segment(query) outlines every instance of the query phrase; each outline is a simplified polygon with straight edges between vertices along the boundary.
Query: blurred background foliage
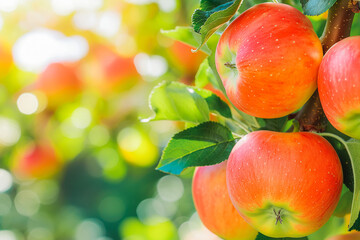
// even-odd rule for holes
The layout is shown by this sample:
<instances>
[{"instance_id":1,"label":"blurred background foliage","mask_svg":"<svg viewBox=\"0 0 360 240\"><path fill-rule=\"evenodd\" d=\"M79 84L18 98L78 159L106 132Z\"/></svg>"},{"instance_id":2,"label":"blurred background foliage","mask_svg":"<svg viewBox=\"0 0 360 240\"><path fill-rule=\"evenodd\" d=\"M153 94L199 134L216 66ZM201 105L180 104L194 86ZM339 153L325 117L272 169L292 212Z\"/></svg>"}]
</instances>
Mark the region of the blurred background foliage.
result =
<instances>
[{"instance_id":1,"label":"blurred background foliage","mask_svg":"<svg viewBox=\"0 0 360 240\"><path fill-rule=\"evenodd\" d=\"M154 170L163 148L173 134L184 128L184 123L163 121L142 123L138 120L152 116L147 101L151 89L162 81L178 81L193 85L194 77L200 64L207 55L201 52L193 54L188 46L170 39L160 33L161 29L172 29L178 26L190 26L192 12L198 7L199 1L186 0L12 0L0 2L0 240L7 240L108 240L112 239L141 240L189 240L218 239L202 226L194 209L191 196L191 182L192 170L188 170L180 176L170 176ZM326 15L311 18L319 36L325 23ZM254 4L262 1L245 1L241 11ZM353 30L355 35L360 33L359 23ZM344 223L335 223L342 228Z\"/></svg>"}]
</instances>

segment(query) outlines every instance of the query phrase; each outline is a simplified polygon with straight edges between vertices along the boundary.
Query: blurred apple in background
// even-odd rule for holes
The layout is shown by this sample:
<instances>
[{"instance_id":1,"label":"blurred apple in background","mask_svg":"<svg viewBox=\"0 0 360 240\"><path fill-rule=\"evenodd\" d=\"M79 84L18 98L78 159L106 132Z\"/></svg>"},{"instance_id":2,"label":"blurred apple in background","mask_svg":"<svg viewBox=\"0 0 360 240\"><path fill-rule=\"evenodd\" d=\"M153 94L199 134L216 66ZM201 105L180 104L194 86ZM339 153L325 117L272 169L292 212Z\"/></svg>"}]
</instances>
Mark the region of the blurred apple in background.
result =
<instances>
[{"instance_id":1,"label":"blurred apple in background","mask_svg":"<svg viewBox=\"0 0 360 240\"><path fill-rule=\"evenodd\" d=\"M80 73L89 84L95 91L98 91L105 96L112 93L115 94L128 90L139 82L141 78L136 69L134 62L134 58L130 56L122 56L108 46L102 45L94 45L86 58L82 60L82 64L80 66Z\"/></svg>"},{"instance_id":2,"label":"blurred apple in background","mask_svg":"<svg viewBox=\"0 0 360 240\"><path fill-rule=\"evenodd\" d=\"M80 93L81 93L83 85L79 78L77 76L73 67L65 63L52 63L41 73L35 83L29 86L29 89L32 90L39 91L45 95L47 100L47 106L50 110L58 107L65 103L73 102Z\"/></svg>"},{"instance_id":3,"label":"blurred apple in background","mask_svg":"<svg viewBox=\"0 0 360 240\"><path fill-rule=\"evenodd\" d=\"M51 144L44 141L42 142L35 143L27 146L18 153L13 160L12 170L16 177L23 180L30 179L40 179L53 177L60 169L62 164L60 158Z\"/></svg>"},{"instance_id":4,"label":"blurred apple in background","mask_svg":"<svg viewBox=\"0 0 360 240\"><path fill-rule=\"evenodd\" d=\"M195 49L195 48L188 45L179 41L175 41L169 48L169 55L170 53L169 59L175 68L181 72L183 76L183 82L189 84L194 81L194 77L199 67L202 62L207 56L206 54L200 51L194 53L190 50Z\"/></svg>"}]
</instances>

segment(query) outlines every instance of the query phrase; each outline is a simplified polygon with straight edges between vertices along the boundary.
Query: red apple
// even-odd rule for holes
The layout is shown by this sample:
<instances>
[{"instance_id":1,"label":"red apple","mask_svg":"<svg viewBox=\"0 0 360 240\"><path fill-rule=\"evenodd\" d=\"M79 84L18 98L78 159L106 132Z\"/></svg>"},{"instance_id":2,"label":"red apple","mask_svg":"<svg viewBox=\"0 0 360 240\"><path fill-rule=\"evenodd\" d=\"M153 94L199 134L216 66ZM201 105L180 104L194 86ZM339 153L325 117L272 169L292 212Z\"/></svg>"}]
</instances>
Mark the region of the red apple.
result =
<instances>
[{"instance_id":1,"label":"red apple","mask_svg":"<svg viewBox=\"0 0 360 240\"><path fill-rule=\"evenodd\" d=\"M310 97L316 89L316 78L323 53L320 41L315 32L309 19L298 10L288 5L276 3L263 3L253 7L243 13L229 25L223 33L219 41L216 52L216 66L229 98L238 109L255 117L268 118L276 118L285 116L299 109Z\"/></svg>"},{"instance_id":2,"label":"red apple","mask_svg":"<svg viewBox=\"0 0 360 240\"><path fill-rule=\"evenodd\" d=\"M360 68L359 64L360 60L360 36L347 38L335 44L325 55L320 67L318 79L318 87L321 104L328 119L333 126L345 134L355 138L360 139L360 122L359 118L360 108Z\"/></svg>"},{"instance_id":3,"label":"red apple","mask_svg":"<svg viewBox=\"0 0 360 240\"><path fill-rule=\"evenodd\" d=\"M257 230L267 236L276 238L289 237L297 238L306 236L316 231L329 220L338 202L341 194L343 179L341 163L333 147L322 137L316 134L307 132L285 133L280 133L268 131L256 131L247 135L236 144L229 157L227 168L227 181L230 197L235 207L244 219Z\"/></svg>"},{"instance_id":4,"label":"red apple","mask_svg":"<svg viewBox=\"0 0 360 240\"><path fill-rule=\"evenodd\" d=\"M200 167L197 168L194 175L192 189L195 206L200 218L205 226L211 231L217 235L228 240L253 240L256 238L257 232L241 217L232 204L228 192L226 184L226 162L224 162L219 164L210 166Z\"/></svg>"},{"instance_id":5,"label":"red apple","mask_svg":"<svg viewBox=\"0 0 360 240\"><path fill-rule=\"evenodd\" d=\"M326 240L359 240L360 238L360 232L354 232L350 233L341 235L339 235L332 237L331 237Z\"/></svg>"},{"instance_id":6,"label":"red apple","mask_svg":"<svg viewBox=\"0 0 360 240\"><path fill-rule=\"evenodd\" d=\"M21 179L37 179L48 178L54 176L59 170L61 166L61 161L59 157L56 153L54 149L50 144L43 142L28 146L15 156L12 168L12 170L17 177Z\"/></svg>"},{"instance_id":7,"label":"red apple","mask_svg":"<svg viewBox=\"0 0 360 240\"><path fill-rule=\"evenodd\" d=\"M48 65L46 69L40 74L37 80L31 87L31 89L41 91L45 95L47 99L47 103L49 108L55 108L65 103L72 102L81 91L82 89L82 83L79 79L75 73L74 69L70 66L63 63L53 63Z\"/></svg>"}]
</instances>

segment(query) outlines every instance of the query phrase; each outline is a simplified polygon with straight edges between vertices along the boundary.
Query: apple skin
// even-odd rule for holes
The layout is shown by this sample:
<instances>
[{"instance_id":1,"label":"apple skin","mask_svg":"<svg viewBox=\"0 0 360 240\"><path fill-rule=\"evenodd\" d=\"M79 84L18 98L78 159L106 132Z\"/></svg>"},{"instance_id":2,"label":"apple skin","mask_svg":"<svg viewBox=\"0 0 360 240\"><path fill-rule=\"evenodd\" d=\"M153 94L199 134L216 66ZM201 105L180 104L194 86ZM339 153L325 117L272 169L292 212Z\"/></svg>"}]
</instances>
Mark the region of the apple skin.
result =
<instances>
[{"instance_id":1,"label":"apple skin","mask_svg":"<svg viewBox=\"0 0 360 240\"><path fill-rule=\"evenodd\" d=\"M360 36L347 38L335 44L325 55L320 67L318 79L318 88L321 104L326 115L331 124L341 132L351 137L360 139L360 122L359 118L360 110L360 85L359 81L360 77L360 70L359 66L360 56Z\"/></svg>"},{"instance_id":2,"label":"apple skin","mask_svg":"<svg viewBox=\"0 0 360 240\"><path fill-rule=\"evenodd\" d=\"M331 237L326 240L359 240L360 238L360 232L354 232L350 233L341 235L339 235L332 237Z\"/></svg>"},{"instance_id":3,"label":"apple skin","mask_svg":"<svg viewBox=\"0 0 360 240\"><path fill-rule=\"evenodd\" d=\"M192 189L195 206L201 220L206 227L215 234L227 240L254 240L258 233L241 217L232 204L228 192L226 182L226 161L219 164L210 166L198 167L194 173Z\"/></svg>"},{"instance_id":4,"label":"apple skin","mask_svg":"<svg viewBox=\"0 0 360 240\"><path fill-rule=\"evenodd\" d=\"M80 94L82 90L83 84L77 76L73 67L64 63L50 63L47 67L39 76L35 83L29 88L32 90L36 90L42 92L46 96L47 100L47 107L51 109L57 108L63 104L73 101Z\"/></svg>"},{"instance_id":5,"label":"apple skin","mask_svg":"<svg viewBox=\"0 0 360 240\"><path fill-rule=\"evenodd\" d=\"M27 146L19 153L15 156L12 168L12 170L16 176L20 179L24 180L33 179L40 179L49 178L55 175L60 169L62 165L60 158L51 144L44 142L41 143L33 144Z\"/></svg>"},{"instance_id":6,"label":"apple skin","mask_svg":"<svg viewBox=\"0 0 360 240\"><path fill-rule=\"evenodd\" d=\"M343 175L340 161L333 147L322 137L313 133L306 132L286 133L280 133L269 131L256 131L247 135L236 144L229 157L227 168L227 181L229 193L232 202L243 218L258 231L267 236L276 238L289 237L297 238L306 236L316 231L327 222L336 207L340 197L343 183ZM274 210L281 215L282 221L277 222L277 217Z\"/></svg>"},{"instance_id":7,"label":"apple skin","mask_svg":"<svg viewBox=\"0 0 360 240\"><path fill-rule=\"evenodd\" d=\"M315 32L309 19L298 10L288 5L276 3L263 3L253 7L243 13L229 25L223 33L217 46L215 59L217 70L221 78L229 98L238 109L252 116L263 118L280 118L297 110L308 100L315 90L318 70L323 54L321 43Z\"/></svg>"}]
</instances>

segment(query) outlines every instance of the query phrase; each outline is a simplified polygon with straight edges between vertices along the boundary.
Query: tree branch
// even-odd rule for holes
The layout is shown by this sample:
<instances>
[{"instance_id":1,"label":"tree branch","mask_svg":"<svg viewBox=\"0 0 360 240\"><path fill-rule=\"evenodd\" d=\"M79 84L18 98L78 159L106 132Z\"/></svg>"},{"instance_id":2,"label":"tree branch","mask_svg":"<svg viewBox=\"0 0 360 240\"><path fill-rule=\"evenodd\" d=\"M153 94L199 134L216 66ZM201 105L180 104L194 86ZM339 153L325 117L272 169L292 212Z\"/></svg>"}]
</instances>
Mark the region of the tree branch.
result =
<instances>
[{"instance_id":1,"label":"tree branch","mask_svg":"<svg viewBox=\"0 0 360 240\"><path fill-rule=\"evenodd\" d=\"M359 9L357 2L353 0L338 0L329 10L328 18L321 40L323 48L324 54L337 42L341 40L350 36L351 28L355 13ZM295 118L299 121L300 127L300 131L310 131L321 132L325 131L327 122L326 117L321 106L318 91L316 91L313 95L299 112Z\"/></svg>"}]
</instances>

